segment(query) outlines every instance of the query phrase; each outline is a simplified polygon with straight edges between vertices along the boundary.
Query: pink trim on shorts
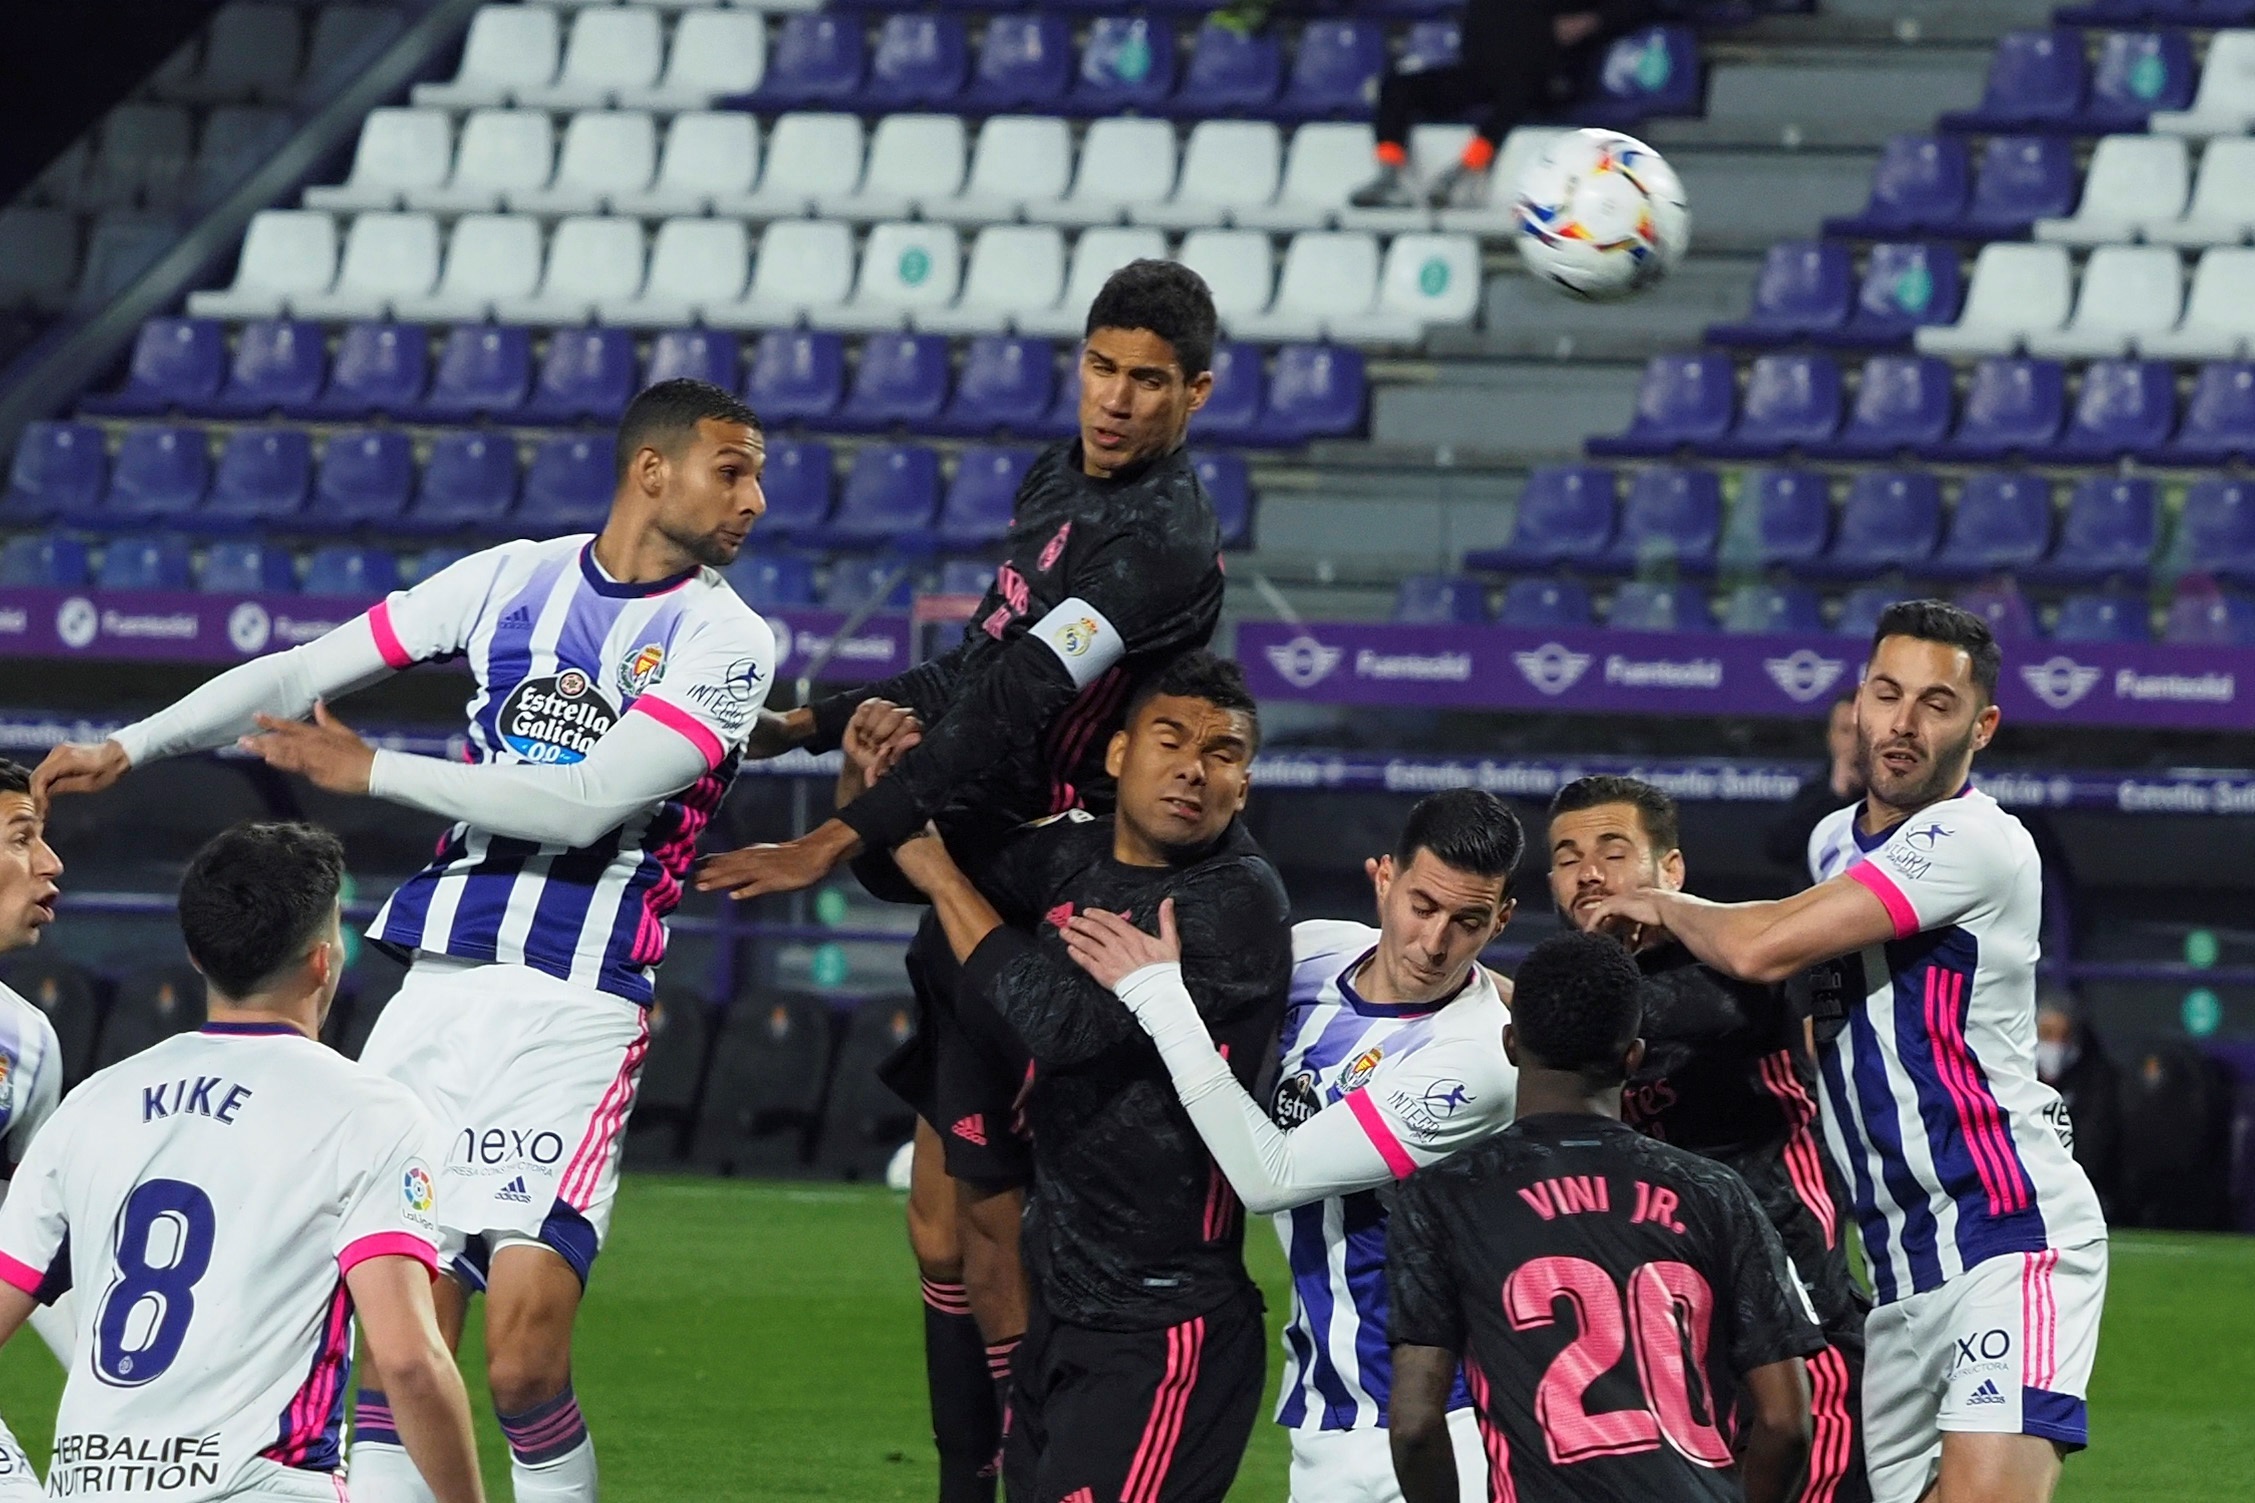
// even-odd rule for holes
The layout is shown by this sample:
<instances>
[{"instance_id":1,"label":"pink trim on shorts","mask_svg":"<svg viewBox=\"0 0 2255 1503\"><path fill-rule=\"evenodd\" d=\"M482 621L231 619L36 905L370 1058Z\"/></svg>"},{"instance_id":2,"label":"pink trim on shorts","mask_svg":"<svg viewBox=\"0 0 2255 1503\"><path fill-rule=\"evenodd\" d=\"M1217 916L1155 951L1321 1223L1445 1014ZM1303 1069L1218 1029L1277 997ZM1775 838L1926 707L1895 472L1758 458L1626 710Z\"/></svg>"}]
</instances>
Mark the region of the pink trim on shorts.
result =
<instances>
[{"instance_id":1,"label":"pink trim on shorts","mask_svg":"<svg viewBox=\"0 0 2255 1503\"><path fill-rule=\"evenodd\" d=\"M634 1101L640 1068L650 1045L648 1010L642 1010L636 1037L626 1049L615 1077L599 1102L581 1142L560 1181L557 1197L575 1210L584 1212L592 1202L604 1167L621 1132Z\"/></svg>"}]
</instances>

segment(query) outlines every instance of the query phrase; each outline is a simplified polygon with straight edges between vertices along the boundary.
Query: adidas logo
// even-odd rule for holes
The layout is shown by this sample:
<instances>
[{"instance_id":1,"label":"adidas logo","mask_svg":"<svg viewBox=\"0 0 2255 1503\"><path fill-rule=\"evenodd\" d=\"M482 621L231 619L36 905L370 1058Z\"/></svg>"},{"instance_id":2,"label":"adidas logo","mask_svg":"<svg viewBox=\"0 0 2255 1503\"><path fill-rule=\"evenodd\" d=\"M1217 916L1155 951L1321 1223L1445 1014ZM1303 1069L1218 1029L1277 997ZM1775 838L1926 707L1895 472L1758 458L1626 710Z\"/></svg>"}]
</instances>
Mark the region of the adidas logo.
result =
<instances>
[{"instance_id":1,"label":"adidas logo","mask_svg":"<svg viewBox=\"0 0 2255 1503\"><path fill-rule=\"evenodd\" d=\"M519 1175L495 1193L495 1199L529 1204L531 1200L523 1176Z\"/></svg>"},{"instance_id":2,"label":"adidas logo","mask_svg":"<svg viewBox=\"0 0 2255 1503\"><path fill-rule=\"evenodd\" d=\"M499 629L530 628L533 623L533 617L528 607L520 606L504 614L499 623Z\"/></svg>"},{"instance_id":3,"label":"adidas logo","mask_svg":"<svg viewBox=\"0 0 2255 1503\"><path fill-rule=\"evenodd\" d=\"M1093 1503L1093 1492L1091 1487L1082 1487L1063 1499L1060 1503Z\"/></svg>"},{"instance_id":4,"label":"adidas logo","mask_svg":"<svg viewBox=\"0 0 2255 1503\"><path fill-rule=\"evenodd\" d=\"M982 1114L976 1113L966 1116L955 1123L951 1129L953 1134L977 1146L984 1147L988 1142Z\"/></svg>"},{"instance_id":5,"label":"adidas logo","mask_svg":"<svg viewBox=\"0 0 2255 1503\"><path fill-rule=\"evenodd\" d=\"M1993 1379L1983 1381L1967 1400L1968 1405L2004 1404L2005 1399Z\"/></svg>"}]
</instances>

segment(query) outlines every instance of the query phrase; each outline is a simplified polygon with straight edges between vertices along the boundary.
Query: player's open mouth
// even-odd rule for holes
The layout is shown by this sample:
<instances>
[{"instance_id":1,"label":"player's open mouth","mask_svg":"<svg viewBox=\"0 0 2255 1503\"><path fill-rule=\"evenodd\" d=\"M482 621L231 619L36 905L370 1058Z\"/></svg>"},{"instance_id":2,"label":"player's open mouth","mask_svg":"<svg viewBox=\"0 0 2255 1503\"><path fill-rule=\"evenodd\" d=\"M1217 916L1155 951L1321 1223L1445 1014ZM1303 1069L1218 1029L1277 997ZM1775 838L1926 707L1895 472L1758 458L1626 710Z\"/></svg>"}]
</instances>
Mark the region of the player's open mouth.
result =
<instances>
[{"instance_id":1,"label":"player's open mouth","mask_svg":"<svg viewBox=\"0 0 2255 1503\"><path fill-rule=\"evenodd\" d=\"M1090 434L1099 447L1106 449L1116 449L1124 446L1127 437L1118 431L1102 428L1093 428Z\"/></svg>"},{"instance_id":2,"label":"player's open mouth","mask_svg":"<svg viewBox=\"0 0 2255 1503\"><path fill-rule=\"evenodd\" d=\"M1201 816L1203 811L1202 803L1187 799L1170 797L1161 801L1165 807L1182 818L1195 819Z\"/></svg>"},{"instance_id":3,"label":"player's open mouth","mask_svg":"<svg viewBox=\"0 0 2255 1503\"><path fill-rule=\"evenodd\" d=\"M1889 770L1900 773L1915 769L1920 759L1916 753L1906 749L1896 748L1881 753L1881 761Z\"/></svg>"}]
</instances>

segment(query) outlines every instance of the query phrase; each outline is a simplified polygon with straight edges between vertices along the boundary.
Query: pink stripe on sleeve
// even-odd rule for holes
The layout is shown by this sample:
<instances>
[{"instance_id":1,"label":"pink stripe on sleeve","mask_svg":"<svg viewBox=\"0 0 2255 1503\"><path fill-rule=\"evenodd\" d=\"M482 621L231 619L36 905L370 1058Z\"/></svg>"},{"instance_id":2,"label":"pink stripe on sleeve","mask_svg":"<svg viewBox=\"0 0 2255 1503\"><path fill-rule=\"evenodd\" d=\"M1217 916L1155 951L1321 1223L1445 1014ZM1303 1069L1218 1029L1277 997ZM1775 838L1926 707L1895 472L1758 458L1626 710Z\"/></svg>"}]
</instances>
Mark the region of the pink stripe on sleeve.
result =
<instances>
[{"instance_id":1,"label":"pink stripe on sleeve","mask_svg":"<svg viewBox=\"0 0 2255 1503\"><path fill-rule=\"evenodd\" d=\"M44 1273L4 1253L0 1253L0 1280L28 1295L36 1295L44 1282Z\"/></svg>"},{"instance_id":2,"label":"pink stripe on sleeve","mask_svg":"<svg viewBox=\"0 0 2255 1503\"><path fill-rule=\"evenodd\" d=\"M1906 938L1920 931L1921 926L1913 906L1898 886L1868 859L1850 867L1845 874L1871 892L1881 901L1894 925L1896 939Z\"/></svg>"},{"instance_id":3,"label":"pink stripe on sleeve","mask_svg":"<svg viewBox=\"0 0 2255 1503\"><path fill-rule=\"evenodd\" d=\"M404 647L392 622L388 600L378 602L366 615L375 644L387 665L397 671L413 666L414 658Z\"/></svg>"},{"instance_id":4,"label":"pink stripe on sleeve","mask_svg":"<svg viewBox=\"0 0 2255 1503\"><path fill-rule=\"evenodd\" d=\"M1407 1177L1416 1171L1417 1165L1401 1144L1382 1112L1369 1098L1366 1089L1357 1089L1344 1098L1351 1112L1379 1152L1391 1173L1398 1179Z\"/></svg>"},{"instance_id":5,"label":"pink stripe on sleeve","mask_svg":"<svg viewBox=\"0 0 2255 1503\"><path fill-rule=\"evenodd\" d=\"M717 768L725 758L725 748L709 728L686 711L668 702L648 694L635 699L632 709L646 713L691 741L704 756L708 769Z\"/></svg>"},{"instance_id":6,"label":"pink stripe on sleeve","mask_svg":"<svg viewBox=\"0 0 2255 1503\"><path fill-rule=\"evenodd\" d=\"M384 1256L400 1256L412 1258L425 1265L435 1279L438 1271L436 1251L428 1241L411 1233L390 1231L366 1235L347 1245L338 1255L339 1274L347 1274L359 1264L372 1258Z\"/></svg>"}]
</instances>

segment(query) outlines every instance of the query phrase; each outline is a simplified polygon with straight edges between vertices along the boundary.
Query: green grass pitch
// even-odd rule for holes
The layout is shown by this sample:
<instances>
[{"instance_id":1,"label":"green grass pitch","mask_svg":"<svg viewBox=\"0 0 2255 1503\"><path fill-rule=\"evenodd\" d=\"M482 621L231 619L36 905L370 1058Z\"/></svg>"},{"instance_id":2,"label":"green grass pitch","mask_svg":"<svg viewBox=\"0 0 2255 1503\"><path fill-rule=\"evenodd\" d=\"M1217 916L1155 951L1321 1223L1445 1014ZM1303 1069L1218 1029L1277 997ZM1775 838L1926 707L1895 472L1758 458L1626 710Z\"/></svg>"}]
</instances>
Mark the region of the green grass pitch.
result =
<instances>
[{"instance_id":1,"label":"green grass pitch","mask_svg":"<svg viewBox=\"0 0 2255 1503\"><path fill-rule=\"evenodd\" d=\"M897 1197L878 1188L633 1176L624 1186L611 1245L599 1264L582 1320L575 1382L598 1443L606 1503L814 1503L929 1503L935 1482L922 1389L918 1291ZM2125 1232L2113 1241L2112 1280L2091 1406L2095 1446L2067 1465L2064 1503L2255 1500L2255 1239ZM43 1467L61 1375L29 1332L0 1355L0 1411ZM1283 1503L1286 1455L1279 1430L1262 1422L1232 1500ZM1272 1323L1283 1307L1282 1261L1265 1226L1248 1235L1254 1268L1269 1292ZM492 1498L508 1499L506 1453L487 1410L480 1408L480 1442ZM481 1366L469 1353L473 1406L483 1404Z\"/></svg>"}]
</instances>

